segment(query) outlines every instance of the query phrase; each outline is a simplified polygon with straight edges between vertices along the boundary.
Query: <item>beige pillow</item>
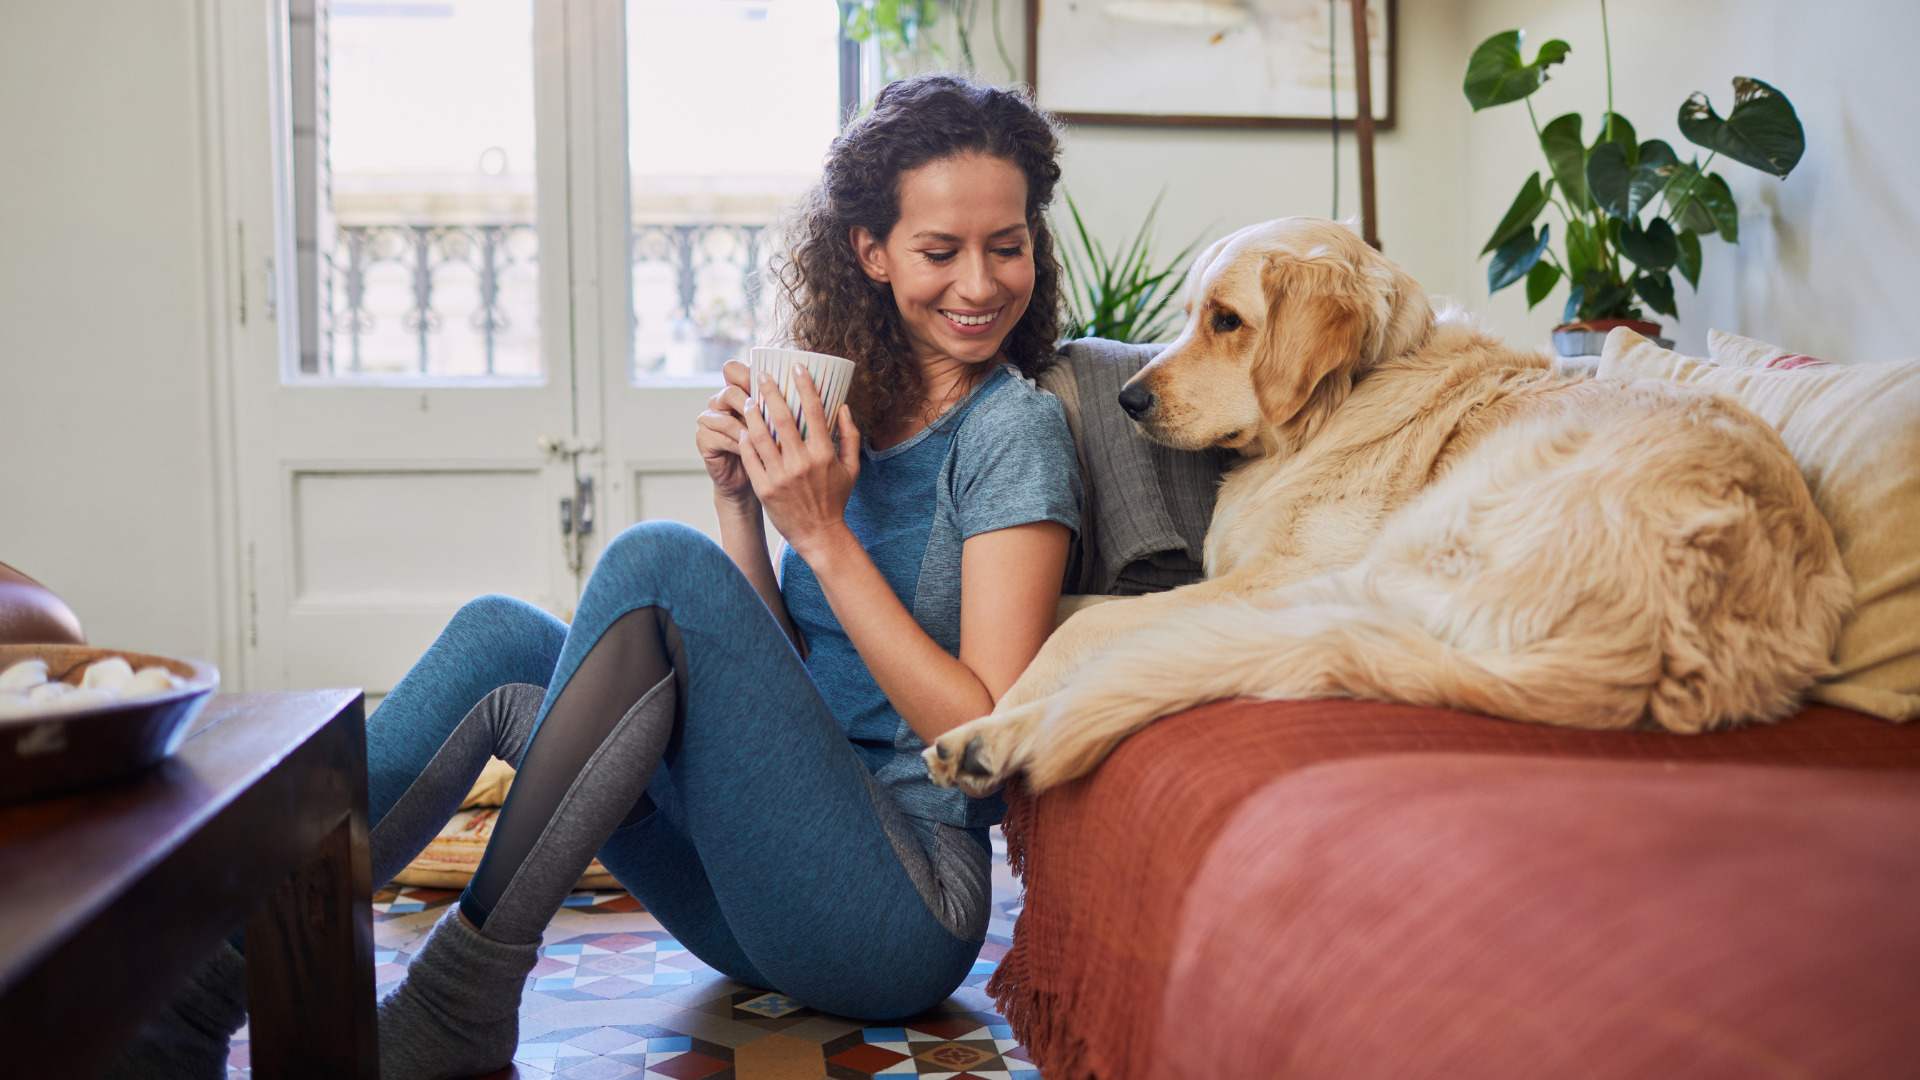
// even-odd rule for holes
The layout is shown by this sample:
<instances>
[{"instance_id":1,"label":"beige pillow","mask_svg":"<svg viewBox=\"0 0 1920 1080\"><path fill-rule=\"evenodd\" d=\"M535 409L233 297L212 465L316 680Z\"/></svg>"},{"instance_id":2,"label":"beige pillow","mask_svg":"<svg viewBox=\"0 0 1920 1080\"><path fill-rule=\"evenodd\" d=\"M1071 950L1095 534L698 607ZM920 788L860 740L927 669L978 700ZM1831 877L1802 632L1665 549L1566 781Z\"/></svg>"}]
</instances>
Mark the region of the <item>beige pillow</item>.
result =
<instances>
[{"instance_id":1,"label":"beige pillow","mask_svg":"<svg viewBox=\"0 0 1920 1080\"><path fill-rule=\"evenodd\" d=\"M1717 330L1710 330L1708 336L1710 361L1717 365L1747 368L1768 368L1784 370L1831 366L1827 361L1791 352L1779 346Z\"/></svg>"},{"instance_id":2,"label":"beige pillow","mask_svg":"<svg viewBox=\"0 0 1920 1080\"><path fill-rule=\"evenodd\" d=\"M1597 377L1673 379L1736 399L1776 428L1801 469L1817 506L1830 522L1855 590L1855 611L1842 627L1834 658L1837 675L1811 689L1808 697L1896 721L1920 717L1920 361L1862 365L1820 365L1791 370L1716 365L1661 348L1623 327L1609 335Z\"/></svg>"}]
</instances>

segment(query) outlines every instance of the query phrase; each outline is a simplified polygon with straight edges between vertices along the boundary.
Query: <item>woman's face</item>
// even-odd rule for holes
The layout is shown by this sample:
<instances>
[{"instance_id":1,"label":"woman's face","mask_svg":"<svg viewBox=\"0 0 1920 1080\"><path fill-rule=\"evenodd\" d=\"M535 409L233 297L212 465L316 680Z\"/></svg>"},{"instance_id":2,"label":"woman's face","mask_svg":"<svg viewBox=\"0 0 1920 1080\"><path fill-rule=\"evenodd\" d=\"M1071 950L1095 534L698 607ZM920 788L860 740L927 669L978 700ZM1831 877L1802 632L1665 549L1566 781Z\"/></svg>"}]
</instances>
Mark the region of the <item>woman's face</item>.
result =
<instances>
[{"instance_id":1,"label":"woman's face","mask_svg":"<svg viewBox=\"0 0 1920 1080\"><path fill-rule=\"evenodd\" d=\"M971 364L995 359L1005 338L1027 309L1034 287L1032 239L1025 216L1027 187L1024 175L1012 162L986 155L969 154L930 163L901 175L899 220L883 243L862 226L852 229L852 242L870 279L889 283L916 359L924 363L949 359Z\"/></svg>"}]
</instances>

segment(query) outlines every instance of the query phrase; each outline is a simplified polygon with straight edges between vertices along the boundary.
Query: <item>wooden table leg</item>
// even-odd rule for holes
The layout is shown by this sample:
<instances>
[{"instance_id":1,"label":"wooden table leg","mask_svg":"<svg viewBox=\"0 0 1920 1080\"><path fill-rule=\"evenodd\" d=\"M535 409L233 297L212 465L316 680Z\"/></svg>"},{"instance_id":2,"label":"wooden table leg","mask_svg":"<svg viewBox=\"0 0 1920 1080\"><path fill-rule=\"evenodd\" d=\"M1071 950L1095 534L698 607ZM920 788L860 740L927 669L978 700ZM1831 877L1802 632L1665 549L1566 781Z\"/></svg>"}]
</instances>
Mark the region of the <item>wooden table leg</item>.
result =
<instances>
[{"instance_id":1,"label":"wooden table leg","mask_svg":"<svg viewBox=\"0 0 1920 1080\"><path fill-rule=\"evenodd\" d=\"M253 1075L264 1080L356 1078L375 1080L378 1075L369 868L362 825L357 839L353 814L325 837L312 858L292 874L249 922L247 934L250 1063Z\"/></svg>"}]
</instances>

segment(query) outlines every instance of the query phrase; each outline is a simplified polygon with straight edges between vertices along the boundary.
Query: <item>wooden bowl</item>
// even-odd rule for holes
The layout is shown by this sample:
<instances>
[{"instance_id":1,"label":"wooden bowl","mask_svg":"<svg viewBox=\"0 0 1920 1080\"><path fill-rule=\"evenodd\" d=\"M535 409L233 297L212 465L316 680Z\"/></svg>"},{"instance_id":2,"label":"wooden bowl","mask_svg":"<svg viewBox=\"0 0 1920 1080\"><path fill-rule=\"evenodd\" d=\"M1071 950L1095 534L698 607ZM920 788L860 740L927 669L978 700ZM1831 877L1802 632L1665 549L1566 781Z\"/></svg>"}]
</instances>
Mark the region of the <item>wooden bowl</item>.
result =
<instances>
[{"instance_id":1,"label":"wooden bowl","mask_svg":"<svg viewBox=\"0 0 1920 1080\"><path fill-rule=\"evenodd\" d=\"M158 664L185 681L185 685L161 694L64 712L0 719L0 804L29 800L114 781L159 762L177 750L190 724L219 684L218 670L206 663L110 649L60 644L0 645L0 671L30 658L47 662L49 679L79 685L88 664L113 657L125 659L135 670Z\"/></svg>"}]
</instances>

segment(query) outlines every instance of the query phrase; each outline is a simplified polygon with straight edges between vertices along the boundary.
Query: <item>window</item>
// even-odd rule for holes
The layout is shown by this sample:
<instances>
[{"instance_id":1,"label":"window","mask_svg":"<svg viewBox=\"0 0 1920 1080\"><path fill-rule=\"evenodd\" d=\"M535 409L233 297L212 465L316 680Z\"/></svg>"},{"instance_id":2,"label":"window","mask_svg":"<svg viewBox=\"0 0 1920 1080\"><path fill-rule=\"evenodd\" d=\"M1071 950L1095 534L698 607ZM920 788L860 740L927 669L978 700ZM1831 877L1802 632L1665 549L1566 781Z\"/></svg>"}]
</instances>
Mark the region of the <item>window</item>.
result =
<instances>
[{"instance_id":1,"label":"window","mask_svg":"<svg viewBox=\"0 0 1920 1080\"><path fill-rule=\"evenodd\" d=\"M536 134L536 65L566 64L566 50L535 49L536 8L605 19L606 7L567 0L288 0L293 275L299 356L287 365L294 381L522 383L544 379L541 308L542 270ZM773 299L764 284L773 221L818 178L821 158L856 87L843 87L860 58L842 39L835 0L626 0L626 158L629 176L628 282L600 284L606 303L630 307L627 374L634 385L712 382L720 365L766 335ZM548 103L538 113L563 128L566 106Z\"/></svg>"}]
</instances>

